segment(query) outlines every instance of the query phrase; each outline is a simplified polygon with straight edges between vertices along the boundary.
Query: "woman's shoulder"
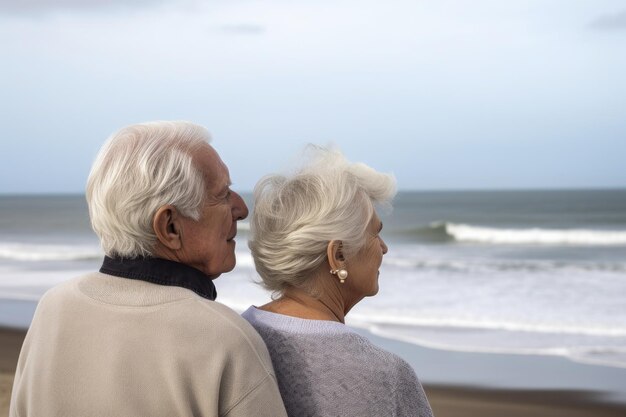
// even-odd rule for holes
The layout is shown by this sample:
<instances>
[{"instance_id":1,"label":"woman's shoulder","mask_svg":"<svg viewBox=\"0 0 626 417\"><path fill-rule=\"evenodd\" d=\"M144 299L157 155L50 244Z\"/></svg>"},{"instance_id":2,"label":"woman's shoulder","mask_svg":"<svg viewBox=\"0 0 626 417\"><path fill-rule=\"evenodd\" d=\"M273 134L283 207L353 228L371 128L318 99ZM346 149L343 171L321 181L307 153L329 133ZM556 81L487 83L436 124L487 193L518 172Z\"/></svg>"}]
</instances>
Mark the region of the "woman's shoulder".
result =
<instances>
[{"instance_id":1,"label":"woman's shoulder","mask_svg":"<svg viewBox=\"0 0 626 417\"><path fill-rule=\"evenodd\" d=\"M260 333L268 345L287 344L303 353L310 359L321 356L319 366L339 366L343 368L358 368L361 373L377 373L384 372L389 375L414 377L414 372L411 366L400 357L375 345L368 339L341 323L319 320L303 319L265 311L255 307L251 307L241 315Z\"/></svg>"},{"instance_id":2,"label":"woman's shoulder","mask_svg":"<svg viewBox=\"0 0 626 417\"><path fill-rule=\"evenodd\" d=\"M358 334L354 331L353 336L350 340L353 344L353 349L359 358L359 362L362 363L365 368L374 370L375 373L386 372L397 376L402 375L405 377L415 377L415 373L409 363L399 356L376 345L364 336Z\"/></svg>"}]
</instances>

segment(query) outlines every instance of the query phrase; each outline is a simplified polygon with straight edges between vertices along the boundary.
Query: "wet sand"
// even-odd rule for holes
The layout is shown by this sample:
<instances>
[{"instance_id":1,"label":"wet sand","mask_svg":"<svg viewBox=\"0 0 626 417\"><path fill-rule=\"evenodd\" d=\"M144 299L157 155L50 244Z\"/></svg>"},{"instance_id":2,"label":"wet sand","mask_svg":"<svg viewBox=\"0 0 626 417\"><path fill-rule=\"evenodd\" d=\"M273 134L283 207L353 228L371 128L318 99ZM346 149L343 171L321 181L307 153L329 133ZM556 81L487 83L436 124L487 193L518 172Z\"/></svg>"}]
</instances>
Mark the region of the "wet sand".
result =
<instances>
[{"instance_id":1,"label":"wet sand","mask_svg":"<svg viewBox=\"0 0 626 417\"><path fill-rule=\"evenodd\" d=\"M25 331L13 329L0 328L0 417L8 416L9 405L14 374L21 346L25 335Z\"/></svg>"}]
</instances>

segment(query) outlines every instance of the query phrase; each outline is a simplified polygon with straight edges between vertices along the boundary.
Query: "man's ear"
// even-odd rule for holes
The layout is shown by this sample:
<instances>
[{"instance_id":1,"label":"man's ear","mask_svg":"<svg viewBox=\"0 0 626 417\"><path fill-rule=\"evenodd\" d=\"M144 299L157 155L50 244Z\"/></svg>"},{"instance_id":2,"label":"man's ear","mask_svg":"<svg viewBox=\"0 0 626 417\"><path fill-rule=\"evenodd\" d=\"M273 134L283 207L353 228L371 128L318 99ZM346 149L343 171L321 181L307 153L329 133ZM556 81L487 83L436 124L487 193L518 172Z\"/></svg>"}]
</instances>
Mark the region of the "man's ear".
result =
<instances>
[{"instance_id":1,"label":"man's ear","mask_svg":"<svg viewBox=\"0 0 626 417\"><path fill-rule=\"evenodd\" d=\"M327 254L328 260L331 270L336 270L345 268L345 260L343 252L343 245L341 240L331 240L327 247Z\"/></svg>"},{"instance_id":2,"label":"man's ear","mask_svg":"<svg viewBox=\"0 0 626 417\"><path fill-rule=\"evenodd\" d=\"M180 223L180 215L175 207L171 205L165 205L158 209L153 218L153 229L160 244L166 248L172 250L179 250L182 246L182 229Z\"/></svg>"}]
</instances>

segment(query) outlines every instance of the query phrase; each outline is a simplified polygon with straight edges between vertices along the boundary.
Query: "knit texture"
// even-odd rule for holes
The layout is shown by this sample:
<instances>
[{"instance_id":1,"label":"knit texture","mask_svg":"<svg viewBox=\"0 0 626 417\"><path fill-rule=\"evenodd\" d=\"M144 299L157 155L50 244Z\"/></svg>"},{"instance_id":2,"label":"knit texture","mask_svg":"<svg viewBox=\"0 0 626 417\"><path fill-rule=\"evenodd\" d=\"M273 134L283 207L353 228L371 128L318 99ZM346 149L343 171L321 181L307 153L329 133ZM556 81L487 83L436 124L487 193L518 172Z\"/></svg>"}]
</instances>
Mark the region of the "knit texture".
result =
<instances>
[{"instance_id":1,"label":"knit texture","mask_svg":"<svg viewBox=\"0 0 626 417\"><path fill-rule=\"evenodd\" d=\"M205 299L184 288L160 285L98 273L93 273L60 285L47 292L40 302L22 348L17 367L10 408L10 417L45 416L116 416L193 416L230 417L259 416L286 416L277 386L269 355L262 340L250 325L233 311L219 303Z\"/></svg>"},{"instance_id":2,"label":"knit texture","mask_svg":"<svg viewBox=\"0 0 626 417\"><path fill-rule=\"evenodd\" d=\"M259 333L266 343L277 375L279 388L289 417L321 416L326 417L398 417L413 416L427 417L432 416L432 411L422 387L411 366L399 357L376 346L341 323L327 321L302 319L268 312L251 307L242 314Z\"/></svg>"}]
</instances>

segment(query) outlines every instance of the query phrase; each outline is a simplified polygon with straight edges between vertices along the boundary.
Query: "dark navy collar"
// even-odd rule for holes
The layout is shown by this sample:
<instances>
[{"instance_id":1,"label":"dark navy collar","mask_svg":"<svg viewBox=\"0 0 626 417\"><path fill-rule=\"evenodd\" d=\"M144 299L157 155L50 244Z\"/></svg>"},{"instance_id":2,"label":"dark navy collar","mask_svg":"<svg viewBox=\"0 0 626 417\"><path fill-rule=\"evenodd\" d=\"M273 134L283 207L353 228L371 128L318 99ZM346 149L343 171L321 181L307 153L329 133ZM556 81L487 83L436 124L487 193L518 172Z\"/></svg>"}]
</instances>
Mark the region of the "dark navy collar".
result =
<instances>
[{"instance_id":1,"label":"dark navy collar","mask_svg":"<svg viewBox=\"0 0 626 417\"><path fill-rule=\"evenodd\" d=\"M125 278L141 280L156 284L182 287L190 290L203 297L211 300L215 300L217 296L216 290L211 278L195 268L189 266L178 262L157 258L149 258L141 257L132 259L126 258L113 258L105 256L100 272L102 273Z\"/></svg>"}]
</instances>

